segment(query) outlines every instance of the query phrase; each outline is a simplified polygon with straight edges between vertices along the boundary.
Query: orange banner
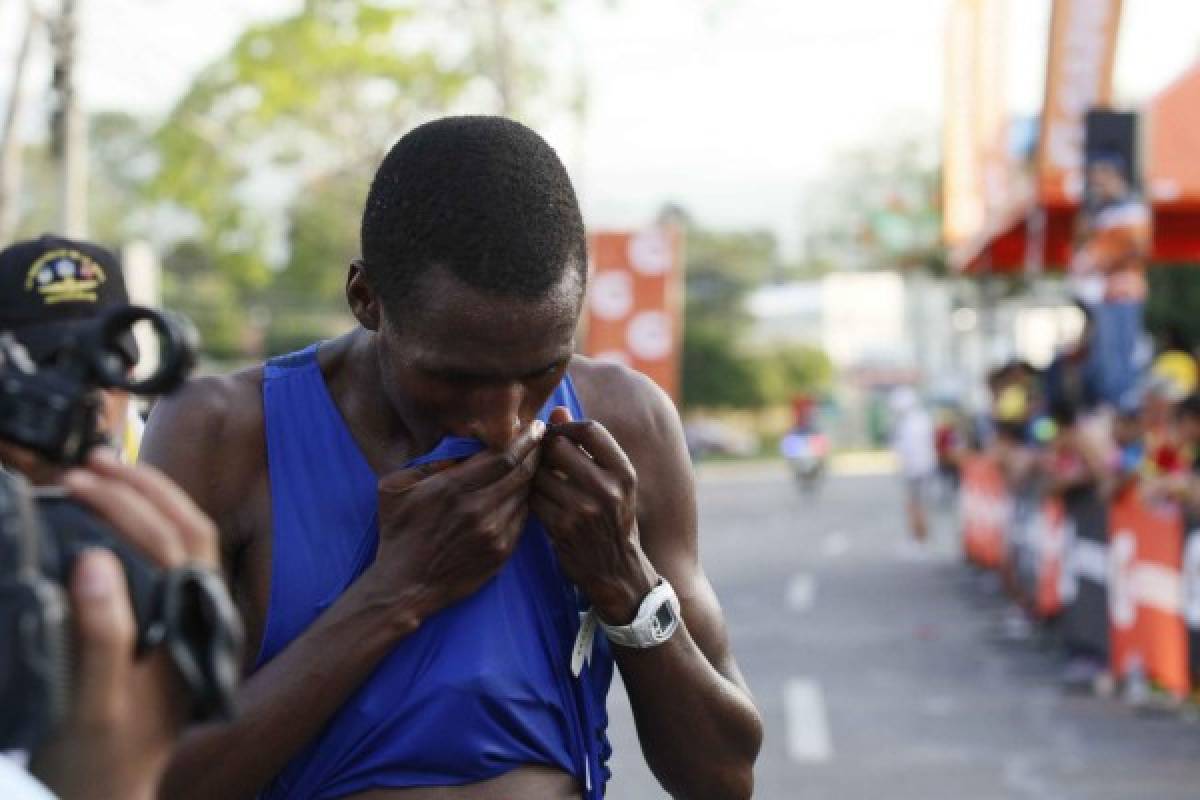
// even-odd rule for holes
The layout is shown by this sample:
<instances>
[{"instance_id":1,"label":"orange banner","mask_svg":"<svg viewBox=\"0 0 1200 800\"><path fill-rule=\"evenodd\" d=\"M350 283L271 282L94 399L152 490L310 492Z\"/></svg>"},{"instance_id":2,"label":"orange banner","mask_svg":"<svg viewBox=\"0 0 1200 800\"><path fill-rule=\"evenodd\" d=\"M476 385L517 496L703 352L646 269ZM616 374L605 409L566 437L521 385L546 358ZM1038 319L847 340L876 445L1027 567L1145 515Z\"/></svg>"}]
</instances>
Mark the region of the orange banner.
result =
<instances>
[{"instance_id":1,"label":"orange banner","mask_svg":"<svg viewBox=\"0 0 1200 800\"><path fill-rule=\"evenodd\" d=\"M946 33L945 114L943 136L943 239L951 247L967 242L984 231L985 227L1006 202L1006 181L1009 175L1006 137L1007 117L1004 88L1006 33L1006 3L1002 0L955 0L949 10Z\"/></svg>"},{"instance_id":2,"label":"orange banner","mask_svg":"<svg viewBox=\"0 0 1200 800\"><path fill-rule=\"evenodd\" d=\"M1007 563L1007 532L1012 514L1012 506L1002 474L993 460L983 454L967 457L962 467L962 480L960 494L960 509L965 555L973 564L990 569L1000 569Z\"/></svg>"},{"instance_id":3,"label":"orange banner","mask_svg":"<svg viewBox=\"0 0 1200 800\"><path fill-rule=\"evenodd\" d=\"M1038 183L1040 200L1044 205L1058 206L1076 204L1083 191L1084 138L1084 116L1089 109L1107 107L1111 101L1113 71L1122 0L1054 0L1050 33L1045 94L1038 154Z\"/></svg>"},{"instance_id":4,"label":"orange banner","mask_svg":"<svg viewBox=\"0 0 1200 800\"><path fill-rule=\"evenodd\" d=\"M1136 491L1127 491L1113 503L1110 514L1109 580L1108 584L1111 664L1115 675L1124 679L1136 668L1167 691L1177 696L1185 696L1189 687L1187 631L1183 615L1182 564L1184 527L1180 511L1173 505L1147 503Z\"/></svg>"},{"instance_id":5,"label":"orange banner","mask_svg":"<svg viewBox=\"0 0 1200 800\"><path fill-rule=\"evenodd\" d=\"M585 353L595 358L623 363L647 375L674 399L679 400L679 379L682 333L682 294L683 248L682 232L676 226L657 226L636 232L599 232L589 235L590 278L585 317Z\"/></svg>"}]
</instances>

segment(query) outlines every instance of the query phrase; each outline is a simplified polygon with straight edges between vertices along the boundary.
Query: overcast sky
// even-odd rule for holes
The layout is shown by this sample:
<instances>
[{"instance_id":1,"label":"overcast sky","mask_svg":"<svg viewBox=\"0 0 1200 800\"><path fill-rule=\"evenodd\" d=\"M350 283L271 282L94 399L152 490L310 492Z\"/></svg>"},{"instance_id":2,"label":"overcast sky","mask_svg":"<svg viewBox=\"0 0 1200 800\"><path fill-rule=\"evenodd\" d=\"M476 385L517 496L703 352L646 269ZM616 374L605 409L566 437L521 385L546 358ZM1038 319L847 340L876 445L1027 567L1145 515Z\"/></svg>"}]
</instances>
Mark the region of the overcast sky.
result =
<instances>
[{"instance_id":1,"label":"overcast sky","mask_svg":"<svg viewBox=\"0 0 1200 800\"><path fill-rule=\"evenodd\" d=\"M943 33L947 0L567 0L565 40L587 77L590 101L585 129L548 122L545 132L573 169L591 226L639 225L666 201L681 202L706 223L724 227L768 226L793 247L802 231L805 204L820 202L803 191L839 151L886 137L898 122L936 134L942 109ZM220 56L247 22L288 13L300 4L289 0L77 0L82 10L81 92L86 106L156 114L166 110L200 67ZM1116 79L1119 101L1134 105L1160 88L1200 55L1200 3L1195 0L1126 0ZM1041 97L1049 0L1010 0L1009 104L1019 113L1035 113ZM23 3L0 0L0 76L7 75ZM49 78L44 59L29 79L34 91Z\"/></svg>"}]
</instances>

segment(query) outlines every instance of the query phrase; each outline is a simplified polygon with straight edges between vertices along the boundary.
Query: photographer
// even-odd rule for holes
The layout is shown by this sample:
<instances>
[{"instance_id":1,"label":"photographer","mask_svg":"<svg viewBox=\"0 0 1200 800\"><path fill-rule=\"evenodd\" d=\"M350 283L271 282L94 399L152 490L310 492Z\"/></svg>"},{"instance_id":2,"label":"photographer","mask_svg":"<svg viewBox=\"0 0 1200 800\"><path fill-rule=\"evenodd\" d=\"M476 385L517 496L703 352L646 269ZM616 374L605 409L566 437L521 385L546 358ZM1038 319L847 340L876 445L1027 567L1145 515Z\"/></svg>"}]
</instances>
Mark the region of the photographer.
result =
<instances>
[{"instance_id":1,"label":"photographer","mask_svg":"<svg viewBox=\"0 0 1200 800\"><path fill-rule=\"evenodd\" d=\"M58 732L32 755L31 771L63 800L154 797L164 767L187 718L187 696L179 679L162 650L134 660L135 623L119 562L109 550L91 549L79 556L69 586L77 659L72 709ZM170 570L188 563L210 569L216 565L215 529L209 519L172 483L152 468L124 466L110 451L95 450L85 467L68 470L61 480L70 496L90 509L157 566ZM17 762L0 757L0 796L16 800L48 796L31 778L20 773ZM28 460L16 449L0 443L0 457L9 462Z\"/></svg>"},{"instance_id":2,"label":"photographer","mask_svg":"<svg viewBox=\"0 0 1200 800\"><path fill-rule=\"evenodd\" d=\"M46 234L36 239L18 242L0 251L0 330L12 333L39 368L53 363L69 333L93 321L105 312L129 304L120 262L112 252L96 244ZM97 431L129 462L135 461L141 426L141 420L134 411L129 393L119 389L99 390L101 402ZM114 342L126 369L130 369L138 360L137 344L130 334ZM11 454L5 464L27 474L34 483L44 482L45 475L31 474L30 462L14 463L10 460L21 456Z\"/></svg>"},{"instance_id":3,"label":"photographer","mask_svg":"<svg viewBox=\"0 0 1200 800\"><path fill-rule=\"evenodd\" d=\"M127 305L118 265L110 253L92 245L47 236L0 251L0 466L0 636L6 644L0 655L0 750L32 755L31 772L63 798L152 798L180 731L186 723L231 718L242 629L227 592L216 572L215 527L178 487L152 469L127 466L106 444L118 444L127 425L131 394L150 396L173 392L191 371L197 346L191 324L175 315ZM47 796L13 761L0 758L0 797ZM137 377L138 355L132 332L137 324L148 327L156 356Z\"/></svg>"}]
</instances>

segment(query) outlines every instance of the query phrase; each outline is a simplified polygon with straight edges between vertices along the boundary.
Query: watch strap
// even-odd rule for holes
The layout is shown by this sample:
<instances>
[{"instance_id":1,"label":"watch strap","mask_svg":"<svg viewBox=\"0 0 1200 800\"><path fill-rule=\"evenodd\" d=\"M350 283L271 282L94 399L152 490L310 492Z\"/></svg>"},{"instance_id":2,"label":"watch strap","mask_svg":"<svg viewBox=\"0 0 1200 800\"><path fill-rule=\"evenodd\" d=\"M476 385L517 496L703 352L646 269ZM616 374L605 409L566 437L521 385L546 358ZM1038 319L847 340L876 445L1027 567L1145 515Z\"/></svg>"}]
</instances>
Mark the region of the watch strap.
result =
<instances>
[{"instance_id":1,"label":"watch strap","mask_svg":"<svg viewBox=\"0 0 1200 800\"><path fill-rule=\"evenodd\" d=\"M660 577L658 582L642 601L633 621L627 625L610 625L597 617L597 621L607 636L614 644L637 649L645 649L657 646L669 640L678 628L680 619L680 605L674 589L665 578Z\"/></svg>"}]
</instances>

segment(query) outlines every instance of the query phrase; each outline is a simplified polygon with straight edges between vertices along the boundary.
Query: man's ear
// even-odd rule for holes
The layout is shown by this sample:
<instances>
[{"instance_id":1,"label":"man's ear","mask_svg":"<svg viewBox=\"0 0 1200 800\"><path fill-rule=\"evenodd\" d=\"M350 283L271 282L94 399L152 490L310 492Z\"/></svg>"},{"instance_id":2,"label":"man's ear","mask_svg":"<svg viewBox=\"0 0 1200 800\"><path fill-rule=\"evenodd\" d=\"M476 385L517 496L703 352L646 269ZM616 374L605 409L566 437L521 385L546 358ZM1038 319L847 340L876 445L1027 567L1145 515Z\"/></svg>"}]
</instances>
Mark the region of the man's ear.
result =
<instances>
[{"instance_id":1,"label":"man's ear","mask_svg":"<svg viewBox=\"0 0 1200 800\"><path fill-rule=\"evenodd\" d=\"M367 330L375 331L379 329L381 321L381 310L378 296L369 284L364 273L364 265L360 259L355 259L349 265L346 284L346 296L350 310L359 323Z\"/></svg>"}]
</instances>

